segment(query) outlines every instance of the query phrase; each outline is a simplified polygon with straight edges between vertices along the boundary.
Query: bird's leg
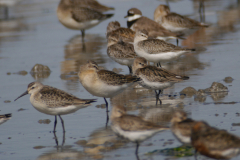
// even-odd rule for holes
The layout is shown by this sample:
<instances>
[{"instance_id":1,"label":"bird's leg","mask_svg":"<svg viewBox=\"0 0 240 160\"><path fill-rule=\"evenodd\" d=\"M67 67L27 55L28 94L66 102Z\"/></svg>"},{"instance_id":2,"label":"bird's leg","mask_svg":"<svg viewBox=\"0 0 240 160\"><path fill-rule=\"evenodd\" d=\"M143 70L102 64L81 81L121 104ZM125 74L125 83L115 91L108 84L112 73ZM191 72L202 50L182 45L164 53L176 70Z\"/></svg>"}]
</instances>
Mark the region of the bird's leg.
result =
<instances>
[{"instance_id":1,"label":"bird's leg","mask_svg":"<svg viewBox=\"0 0 240 160\"><path fill-rule=\"evenodd\" d=\"M4 11L5 17L4 17L7 21L9 18L9 10L8 6L6 6L4 7Z\"/></svg>"},{"instance_id":2,"label":"bird's leg","mask_svg":"<svg viewBox=\"0 0 240 160\"><path fill-rule=\"evenodd\" d=\"M53 133L54 132L56 132L57 118L57 116L55 116L54 127Z\"/></svg>"},{"instance_id":3,"label":"bird's leg","mask_svg":"<svg viewBox=\"0 0 240 160\"><path fill-rule=\"evenodd\" d=\"M178 46L179 40L177 38L176 41L177 46Z\"/></svg>"},{"instance_id":4,"label":"bird's leg","mask_svg":"<svg viewBox=\"0 0 240 160\"><path fill-rule=\"evenodd\" d=\"M162 91L163 90L159 90L158 97L158 99L160 103L161 106L162 102L159 97Z\"/></svg>"},{"instance_id":5,"label":"bird's leg","mask_svg":"<svg viewBox=\"0 0 240 160\"><path fill-rule=\"evenodd\" d=\"M202 0L202 10L203 22L205 22L205 11L204 0Z\"/></svg>"},{"instance_id":6,"label":"bird's leg","mask_svg":"<svg viewBox=\"0 0 240 160\"><path fill-rule=\"evenodd\" d=\"M63 132L63 136L62 145L63 146L65 142L65 132Z\"/></svg>"},{"instance_id":7,"label":"bird's leg","mask_svg":"<svg viewBox=\"0 0 240 160\"><path fill-rule=\"evenodd\" d=\"M157 67L161 68L161 65L159 61L157 64Z\"/></svg>"},{"instance_id":8,"label":"bird's leg","mask_svg":"<svg viewBox=\"0 0 240 160\"><path fill-rule=\"evenodd\" d=\"M158 102L159 97L158 99L158 94L156 90L155 89L156 101L156 106Z\"/></svg>"},{"instance_id":9,"label":"bird's leg","mask_svg":"<svg viewBox=\"0 0 240 160\"><path fill-rule=\"evenodd\" d=\"M109 116L107 111L106 113L106 117L107 115L106 120L106 128L107 130L107 126L109 121Z\"/></svg>"},{"instance_id":10,"label":"bird's leg","mask_svg":"<svg viewBox=\"0 0 240 160\"><path fill-rule=\"evenodd\" d=\"M64 133L65 131L64 122L60 115L58 115L61 120L63 131Z\"/></svg>"},{"instance_id":11,"label":"bird's leg","mask_svg":"<svg viewBox=\"0 0 240 160\"><path fill-rule=\"evenodd\" d=\"M57 146L57 150L58 148L58 139L56 135L56 132L53 132L55 141Z\"/></svg>"},{"instance_id":12,"label":"bird's leg","mask_svg":"<svg viewBox=\"0 0 240 160\"><path fill-rule=\"evenodd\" d=\"M136 148L135 153L138 158L138 154L139 142L136 142Z\"/></svg>"},{"instance_id":13,"label":"bird's leg","mask_svg":"<svg viewBox=\"0 0 240 160\"><path fill-rule=\"evenodd\" d=\"M84 43L85 32L84 28L82 31L81 29L82 39L82 43Z\"/></svg>"},{"instance_id":14,"label":"bird's leg","mask_svg":"<svg viewBox=\"0 0 240 160\"><path fill-rule=\"evenodd\" d=\"M105 97L104 98L106 105L106 117L107 115L106 120L106 129L108 124L109 118L108 111L109 113L108 108L108 103Z\"/></svg>"},{"instance_id":15,"label":"bird's leg","mask_svg":"<svg viewBox=\"0 0 240 160\"><path fill-rule=\"evenodd\" d=\"M156 95L156 106L159 100L159 102L161 106L162 102L159 97L161 93L161 91L160 89L158 93L156 89L155 91Z\"/></svg>"},{"instance_id":16,"label":"bird's leg","mask_svg":"<svg viewBox=\"0 0 240 160\"><path fill-rule=\"evenodd\" d=\"M129 70L129 73L132 74L132 66L128 66Z\"/></svg>"},{"instance_id":17,"label":"bird's leg","mask_svg":"<svg viewBox=\"0 0 240 160\"><path fill-rule=\"evenodd\" d=\"M169 8L170 9L169 1L167 0L166 0L166 4Z\"/></svg>"},{"instance_id":18,"label":"bird's leg","mask_svg":"<svg viewBox=\"0 0 240 160\"><path fill-rule=\"evenodd\" d=\"M106 112L110 112L108 110L108 103L105 97L104 98L106 105Z\"/></svg>"}]
</instances>

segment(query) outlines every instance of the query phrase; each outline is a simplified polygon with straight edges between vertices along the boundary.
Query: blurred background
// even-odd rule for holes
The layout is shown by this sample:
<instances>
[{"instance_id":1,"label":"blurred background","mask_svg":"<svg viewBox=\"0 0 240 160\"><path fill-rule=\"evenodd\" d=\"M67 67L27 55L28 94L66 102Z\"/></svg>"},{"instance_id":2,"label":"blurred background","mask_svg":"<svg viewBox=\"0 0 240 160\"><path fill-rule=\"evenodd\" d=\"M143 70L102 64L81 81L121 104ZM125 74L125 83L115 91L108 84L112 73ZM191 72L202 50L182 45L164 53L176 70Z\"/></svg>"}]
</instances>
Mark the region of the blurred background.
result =
<instances>
[{"instance_id":1,"label":"blurred background","mask_svg":"<svg viewBox=\"0 0 240 160\"><path fill-rule=\"evenodd\" d=\"M129 74L128 68L117 63L108 57L107 50L106 28L109 22L118 20L122 27L127 27L127 21L124 17L129 9L134 7L140 9L144 16L152 19L155 8L160 4L168 4L172 11L199 21L205 21L210 27L200 29L180 42L181 47L196 48L196 52L181 56L178 60L168 63L163 63L163 67L175 73L187 75L191 78L165 90L161 97L163 105L155 107L155 92L135 86L130 87L120 94L110 100L111 104L125 105L129 113L139 115L154 122L168 125L173 109L180 108L188 112L191 117L198 120L204 119L213 125L240 136L239 99L240 76L239 72L240 64L240 56L239 52L240 42L240 8L238 0L204 0L204 15L199 13L199 0L193 0L98 0L102 4L116 9L105 13L113 13L114 16L102 22L98 25L85 31L85 39L83 43L80 31L68 29L59 22L56 12L60 0L0 0L0 90L0 114L12 113L12 118L0 126L0 159L8 160L17 159L134 159L135 144L116 137L109 126L105 128L106 116L103 98L94 97L83 88L78 79L77 74L81 65L86 63L90 59L95 61L104 68L123 74ZM16 102L12 101L25 91L28 84L33 81L39 81L45 84L61 89L81 98L98 98L97 102L86 108L69 115L63 116L66 130L65 136L62 132L60 123L58 124L56 136L52 132L54 117L40 113L33 108L27 95ZM139 159L194 159L193 153L180 156L165 153L161 151L170 148L175 148L181 145L169 131L158 134L142 144L139 150ZM196 90L209 88L213 82L218 82L228 87L229 92L221 94L202 94L186 96L179 94L183 89L190 86ZM56 139L60 145L65 138L65 142L62 147L56 146ZM224 81L224 77L232 77L234 81ZM42 121L48 119L52 122Z\"/></svg>"}]
</instances>

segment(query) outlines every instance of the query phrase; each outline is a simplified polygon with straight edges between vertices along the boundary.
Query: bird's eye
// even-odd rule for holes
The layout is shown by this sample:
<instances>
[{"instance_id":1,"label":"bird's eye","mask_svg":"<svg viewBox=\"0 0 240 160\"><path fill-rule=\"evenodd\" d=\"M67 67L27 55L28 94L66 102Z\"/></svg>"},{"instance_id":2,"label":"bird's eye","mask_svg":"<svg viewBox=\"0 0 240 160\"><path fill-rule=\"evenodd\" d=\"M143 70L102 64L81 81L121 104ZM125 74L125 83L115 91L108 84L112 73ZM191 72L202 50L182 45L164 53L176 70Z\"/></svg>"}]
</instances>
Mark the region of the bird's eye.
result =
<instances>
[{"instance_id":1,"label":"bird's eye","mask_svg":"<svg viewBox=\"0 0 240 160\"><path fill-rule=\"evenodd\" d=\"M30 88L32 89L36 88L34 87Z\"/></svg>"}]
</instances>

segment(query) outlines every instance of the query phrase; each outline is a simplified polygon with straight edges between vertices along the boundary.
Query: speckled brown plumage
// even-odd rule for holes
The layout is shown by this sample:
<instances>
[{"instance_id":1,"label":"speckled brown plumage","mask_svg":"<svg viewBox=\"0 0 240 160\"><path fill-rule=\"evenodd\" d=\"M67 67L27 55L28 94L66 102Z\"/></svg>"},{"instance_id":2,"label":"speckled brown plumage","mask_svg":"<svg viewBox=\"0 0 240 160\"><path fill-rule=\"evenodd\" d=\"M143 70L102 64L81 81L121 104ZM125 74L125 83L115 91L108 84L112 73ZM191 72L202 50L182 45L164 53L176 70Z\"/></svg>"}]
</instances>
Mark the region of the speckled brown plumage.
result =
<instances>
[{"instance_id":1,"label":"speckled brown plumage","mask_svg":"<svg viewBox=\"0 0 240 160\"><path fill-rule=\"evenodd\" d=\"M136 82L140 80L140 79L134 76L128 75L117 74L117 73L111 71L105 70L99 70L97 73L98 76L100 80L104 81L104 83L107 83L109 85L114 85L112 86L117 85L115 86L119 85L122 85L128 83Z\"/></svg>"},{"instance_id":2,"label":"speckled brown plumage","mask_svg":"<svg viewBox=\"0 0 240 160\"><path fill-rule=\"evenodd\" d=\"M74 4L75 5L87 8L93 9L99 12L104 12L110 10L114 10L114 8L105 6L101 4L95 0L73 0Z\"/></svg>"},{"instance_id":3,"label":"speckled brown plumage","mask_svg":"<svg viewBox=\"0 0 240 160\"><path fill-rule=\"evenodd\" d=\"M161 37L166 37L170 36L175 37L181 39L182 39L182 34L177 34L167 30L159 24L156 22L146 17L142 16L142 17L136 20L132 26L132 29L135 31L143 30L144 29L148 31L150 39L151 38L156 38L160 36ZM130 25L129 29L131 27Z\"/></svg>"},{"instance_id":4,"label":"speckled brown plumage","mask_svg":"<svg viewBox=\"0 0 240 160\"><path fill-rule=\"evenodd\" d=\"M118 120L118 122L121 128L125 131L142 131L154 129L158 129L162 127L162 126L157 125L150 122L144 120L140 117L133 115L126 115L128 114L121 116Z\"/></svg>"},{"instance_id":5,"label":"speckled brown plumage","mask_svg":"<svg viewBox=\"0 0 240 160\"><path fill-rule=\"evenodd\" d=\"M127 42L133 42L134 40L135 32L132 30L128 28L121 28L123 27L119 28L109 33L108 32L107 38L116 37L118 39L120 39L121 37L122 41Z\"/></svg>"},{"instance_id":6,"label":"speckled brown plumage","mask_svg":"<svg viewBox=\"0 0 240 160\"><path fill-rule=\"evenodd\" d=\"M139 77L143 77L152 82L178 82L180 81L189 79L189 77L185 76L176 75L176 74L170 72L165 69L153 66L148 65L148 66L143 67L136 70L135 75Z\"/></svg>"},{"instance_id":7,"label":"speckled brown plumage","mask_svg":"<svg viewBox=\"0 0 240 160\"><path fill-rule=\"evenodd\" d=\"M148 39L146 40L141 41L136 44L140 47L146 52L150 54L157 54L161 52L161 53L168 52L183 51L190 50L192 49L187 49L176 46L170 43L168 43L162 40L156 39Z\"/></svg>"},{"instance_id":8,"label":"speckled brown plumage","mask_svg":"<svg viewBox=\"0 0 240 160\"><path fill-rule=\"evenodd\" d=\"M136 57L137 57L137 56L134 50L134 46L132 44L126 43L122 41L118 41L118 42L108 47L107 52L107 53L110 57L119 58L132 58L132 59Z\"/></svg>"},{"instance_id":9,"label":"speckled brown plumage","mask_svg":"<svg viewBox=\"0 0 240 160\"><path fill-rule=\"evenodd\" d=\"M49 108L54 107L66 107L69 105L75 105L88 104L95 101L93 100L95 99L83 100L85 99L80 99L66 92L50 86L44 86L34 97L37 101L41 101L41 103L43 103L49 107Z\"/></svg>"},{"instance_id":10,"label":"speckled brown plumage","mask_svg":"<svg viewBox=\"0 0 240 160\"><path fill-rule=\"evenodd\" d=\"M103 14L102 13L89 8L80 7L76 6L75 5L72 9L71 14L72 12L72 18L78 22L82 22L96 19L100 20L105 19L113 15L111 14L107 15Z\"/></svg>"},{"instance_id":11,"label":"speckled brown plumage","mask_svg":"<svg viewBox=\"0 0 240 160\"><path fill-rule=\"evenodd\" d=\"M162 23L164 23L166 21L171 25L178 27L182 27L191 29L191 28L203 26L208 26L206 25L205 25L192 19L182 16L176 13L169 13L169 14L163 17L162 19Z\"/></svg>"}]
</instances>

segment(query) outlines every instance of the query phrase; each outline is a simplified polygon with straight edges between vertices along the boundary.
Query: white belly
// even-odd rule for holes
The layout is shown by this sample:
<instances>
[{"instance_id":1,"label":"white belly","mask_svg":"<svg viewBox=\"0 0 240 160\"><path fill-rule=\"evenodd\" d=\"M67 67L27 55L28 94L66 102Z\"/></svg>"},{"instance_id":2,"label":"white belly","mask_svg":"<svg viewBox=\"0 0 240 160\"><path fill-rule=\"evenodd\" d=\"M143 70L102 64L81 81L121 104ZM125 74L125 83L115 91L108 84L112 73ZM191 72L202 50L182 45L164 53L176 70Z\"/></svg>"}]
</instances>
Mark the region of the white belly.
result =
<instances>
[{"instance_id":1,"label":"white belly","mask_svg":"<svg viewBox=\"0 0 240 160\"><path fill-rule=\"evenodd\" d=\"M161 24L164 28L173 32L182 32L188 28L175 26L169 24L169 23L164 22L164 23Z\"/></svg>"},{"instance_id":2,"label":"white belly","mask_svg":"<svg viewBox=\"0 0 240 160\"><path fill-rule=\"evenodd\" d=\"M74 106L76 105L71 105L64 107L60 106L56 107L51 107L44 105L46 104L40 103L39 103L32 98L30 96L30 101L34 108L40 112L43 113L50 115L62 115L69 114L75 112L80 109L83 108L87 107L87 105L83 106L85 105Z\"/></svg>"},{"instance_id":3,"label":"white belly","mask_svg":"<svg viewBox=\"0 0 240 160\"><path fill-rule=\"evenodd\" d=\"M91 20L82 22L78 22L74 20L71 16L61 16L61 12L56 13L58 14L59 20L64 26L70 29L79 30L83 30L91 28L95 26L101 22L102 21L95 19L97 20Z\"/></svg>"},{"instance_id":4,"label":"white belly","mask_svg":"<svg viewBox=\"0 0 240 160\"><path fill-rule=\"evenodd\" d=\"M117 134L125 138L130 140L131 141L136 142L140 142L145 140L149 138L161 130L154 130L138 131L125 131L121 129L118 125L113 125L111 126L113 131Z\"/></svg>"},{"instance_id":5,"label":"white belly","mask_svg":"<svg viewBox=\"0 0 240 160\"><path fill-rule=\"evenodd\" d=\"M148 89L155 90L162 90L172 86L174 83L175 82L152 82L148 80L142 76L140 76L142 80L138 82L140 85Z\"/></svg>"},{"instance_id":6,"label":"white belly","mask_svg":"<svg viewBox=\"0 0 240 160\"><path fill-rule=\"evenodd\" d=\"M83 81L81 81L81 82L85 89L90 93L95 96L109 98L113 97L118 94L122 92L125 89L133 84L134 83L129 83L121 85L109 85L105 83L100 80L94 82L90 81L86 76L86 80L85 77Z\"/></svg>"},{"instance_id":7,"label":"white belly","mask_svg":"<svg viewBox=\"0 0 240 160\"><path fill-rule=\"evenodd\" d=\"M157 63L160 62L167 61L171 61L176 59L183 54L189 51L177 51L165 52L161 52L154 54L150 54L146 52L140 48L136 45L134 43L134 48L136 52L137 55L141 57L144 57L148 61Z\"/></svg>"}]
</instances>

